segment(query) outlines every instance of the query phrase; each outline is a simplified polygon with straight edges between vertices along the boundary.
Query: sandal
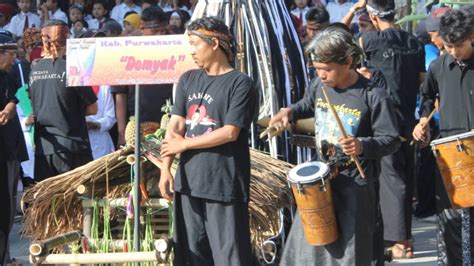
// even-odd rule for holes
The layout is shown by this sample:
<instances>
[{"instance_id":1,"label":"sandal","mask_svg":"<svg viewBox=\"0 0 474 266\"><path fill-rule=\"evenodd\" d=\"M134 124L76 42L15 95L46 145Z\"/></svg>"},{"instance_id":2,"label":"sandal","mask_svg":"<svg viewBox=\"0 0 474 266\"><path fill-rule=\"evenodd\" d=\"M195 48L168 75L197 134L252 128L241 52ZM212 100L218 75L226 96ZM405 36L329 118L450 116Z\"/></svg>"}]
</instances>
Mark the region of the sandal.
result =
<instances>
[{"instance_id":1,"label":"sandal","mask_svg":"<svg viewBox=\"0 0 474 266\"><path fill-rule=\"evenodd\" d=\"M414 252L412 247L408 247L404 248L397 244L395 244L391 249L391 254L393 259L409 259L414 258ZM393 251L396 250L395 252Z\"/></svg>"}]
</instances>

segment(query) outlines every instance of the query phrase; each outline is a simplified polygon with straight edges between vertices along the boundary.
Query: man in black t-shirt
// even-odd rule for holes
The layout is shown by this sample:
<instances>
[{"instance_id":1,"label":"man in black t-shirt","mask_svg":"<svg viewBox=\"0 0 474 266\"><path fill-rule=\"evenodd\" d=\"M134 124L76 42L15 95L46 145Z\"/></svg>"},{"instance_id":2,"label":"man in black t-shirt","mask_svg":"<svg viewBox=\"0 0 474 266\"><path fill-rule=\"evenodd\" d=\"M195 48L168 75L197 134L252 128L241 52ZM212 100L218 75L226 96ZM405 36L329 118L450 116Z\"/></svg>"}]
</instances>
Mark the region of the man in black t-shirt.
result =
<instances>
[{"instance_id":1,"label":"man in black t-shirt","mask_svg":"<svg viewBox=\"0 0 474 266\"><path fill-rule=\"evenodd\" d=\"M466 10L450 10L440 18L439 33L443 40L446 53L437 58L430 66L421 92L420 121L413 131L413 137L424 145L428 144L431 138L429 129L426 125L428 116L434 108L436 98L439 94L439 124L441 137L447 137L467 132L474 129L474 43L474 14ZM438 229L438 251L439 257L438 264L443 265L472 265L472 258L474 258L474 208L458 210L452 208L446 194L441 192L437 201ZM470 227L462 229L466 221L470 223ZM470 251L463 252L462 248L470 246ZM461 213L464 212L465 219L462 223ZM470 241L467 241L466 236L470 236ZM467 234L462 234L461 231L467 231Z\"/></svg>"},{"instance_id":2,"label":"man in black t-shirt","mask_svg":"<svg viewBox=\"0 0 474 266\"><path fill-rule=\"evenodd\" d=\"M174 192L175 230L175 265L252 265L248 208L250 183L250 157L248 143L249 128L253 118L257 102L256 92L251 79L231 66L233 55L230 46L232 37L226 25L221 20L205 17L191 23L188 28L188 33L192 51L191 55L200 69L189 71L182 75L176 89L175 104L162 148L163 164L159 185L162 196L170 200ZM174 181L170 171L171 163L176 154L181 154L180 161Z\"/></svg>"},{"instance_id":3,"label":"man in black t-shirt","mask_svg":"<svg viewBox=\"0 0 474 266\"><path fill-rule=\"evenodd\" d=\"M381 158L396 151L400 144L393 105L385 91L355 71L355 68L360 61L362 53L349 32L341 28L329 27L317 35L307 47L319 78L313 80L303 99L287 108L283 108L270 120L270 125L280 125L286 128L289 121L314 116L318 158L325 162L339 166L338 175L330 181L339 234L338 239L333 243L323 246L311 246L305 240L301 219L298 214L295 218L279 265L371 265L377 243L373 242L379 204L376 191L376 180L379 174L378 166ZM344 128L349 136L344 138L336 123L336 119L329 110L328 102L321 91L325 90L332 105L336 109ZM358 156L366 177L362 177L350 156Z\"/></svg>"},{"instance_id":4,"label":"man in black t-shirt","mask_svg":"<svg viewBox=\"0 0 474 266\"><path fill-rule=\"evenodd\" d=\"M172 84L158 84L154 85L140 85L140 118L141 122L160 122L163 114L161 110L166 101L172 98ZM118 146L125 144L125 128L130 116L135 115L135 86L115 86L110 89L115 97L118 134ZM141 29L144 36L163 35L168 34L167 27L167 15L160 7L150 7L143 10L141 15L142 27Z\"/></svg>"},{"instance_id":5,"label":"man in black t-shirt","mask_svg":"<svg viewBox=\"0 0 474 266\"><path fill-rule=\"evenodd\" d=\"M97 97L90 87L66 87L66 62L63 58L66 50L66 41L68 34L67 24L61 21L52 21L42 28L44 58L39 61L32 67L29 84L33 112L35 119L35 134L34 138L35 148L35 156L34 177L39 181L71 170L92 160L92 157L85 117L97 113Z\"/></svg>"},{"instance_id":6,"label":"man in black t-shirt","mask_svg":"<svg viewBox=\"0 0 474 266\"><path fill-rule=\"evenodd\" d=\"M400 148L397 152L382 159L380 181L380 200L383 219L384 238L391 250L394 258L410 258L414 255L410 244L411 232L412 198L414 187L414 151L411 145L411 133L416 122L415 117L416 99L425 70L424 55L424 47L414 36L396 27L394 20L395 16L395 7L394 0L362 0L355 7L367 9L370 18L377 31L362 33L359 42L367 58L368 67L380 70L386 80L388 93L395 106L400 136L405 139Z\"/></svg>"}]
</instances>

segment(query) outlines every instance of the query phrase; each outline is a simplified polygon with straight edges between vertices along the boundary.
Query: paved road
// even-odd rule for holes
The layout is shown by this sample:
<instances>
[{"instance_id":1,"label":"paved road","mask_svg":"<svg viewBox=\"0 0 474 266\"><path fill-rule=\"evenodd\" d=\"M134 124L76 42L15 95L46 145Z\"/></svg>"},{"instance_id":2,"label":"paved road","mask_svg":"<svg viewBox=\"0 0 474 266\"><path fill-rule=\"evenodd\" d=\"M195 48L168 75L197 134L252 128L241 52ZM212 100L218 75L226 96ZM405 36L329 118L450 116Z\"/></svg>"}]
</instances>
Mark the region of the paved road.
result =
<instances>
[{"instance_id":1,"label":"paved road","mask_svg":"<svg viewBox=\"0 0 474 266\"><path fill-rule=\"evenodd\" d=\"M391 266L398 265L408 266L409 265L418 266L422 266L437 265L437 252L436 245L437 241L436 234L436 220L434 216L423 219L414 218L413 223L412 236L413 234L414 242L415 258L411 259L400 260L396 260L386 264Z\"/></svg>"},{"instance_id":2,"label":"paved road","mask_svg":"<svg viewBox=\"0 0 474 266\"><path fill-rule=\"evenodd\" d=\"M413 223L413 230L415 257L414 259L404 260L398 260L385 264L391 266L398 265L409 266L407 265L420 266L436 265L437 258L436 243L436 234L435 230L436 226L434 217L430 217L426 219L418 219L414 218ZM19 233L20 229L20 224L16 223L14 226L11 238L11 252L13 257L24 265L30 265L28 262L28 250L29 242L26 240L21 238Z\"/></svg>"}]
</instances>

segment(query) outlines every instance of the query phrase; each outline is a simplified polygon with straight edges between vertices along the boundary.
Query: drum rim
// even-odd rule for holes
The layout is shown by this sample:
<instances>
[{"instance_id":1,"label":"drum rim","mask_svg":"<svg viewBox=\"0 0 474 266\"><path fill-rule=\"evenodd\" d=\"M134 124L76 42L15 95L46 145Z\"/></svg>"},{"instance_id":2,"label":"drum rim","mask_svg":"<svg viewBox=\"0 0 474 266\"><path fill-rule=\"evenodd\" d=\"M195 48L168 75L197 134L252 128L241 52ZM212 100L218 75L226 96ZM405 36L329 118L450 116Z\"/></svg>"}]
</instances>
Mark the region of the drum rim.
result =
<instances>
[{"instance_id":1,"label":"drum rim","mask_svg":"<svg viewBox=\"0 0 474 266\"><path fill-rule=\"evenodd\" d=\"M288 172L287 177L287 179L290 183L295 184L299 183L302 184L308 184L313 183L325 177L329 174L330 170L330 168L328 164L324 162L320 161L309 161L311 162L306 162L298 165L296 166ZM311 179L312 180L297 181L291 178L290 175L292 173L297 171L302 168L306 166L315 165L313 164L318 164L325 165L326 167L326 171L322 173L322 175L317 178Z\"/></svg>"},{"instance_id":2,"label":"drum rim","mask_svg":"<svg viewBox=\"0 0 474 266\"><path fill-rule=\"evenodd\" d=\"M436 145L442 144L450 142L455 141L458 139L463 139L469 137L473 137L474 135L474 131L470 131L468 132L467 132L442 138L435 140L433 140L430 144L432 147Z\"/></svg>"}]
</instances>

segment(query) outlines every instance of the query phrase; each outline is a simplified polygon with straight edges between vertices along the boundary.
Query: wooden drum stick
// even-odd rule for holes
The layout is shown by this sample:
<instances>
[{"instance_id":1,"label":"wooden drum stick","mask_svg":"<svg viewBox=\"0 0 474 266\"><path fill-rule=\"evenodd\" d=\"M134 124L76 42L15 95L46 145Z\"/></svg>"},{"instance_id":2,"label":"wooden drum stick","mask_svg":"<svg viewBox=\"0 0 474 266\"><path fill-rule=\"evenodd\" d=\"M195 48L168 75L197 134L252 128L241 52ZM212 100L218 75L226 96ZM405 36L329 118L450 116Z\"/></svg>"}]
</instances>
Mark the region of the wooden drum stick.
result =
<instances>
[{"instance_id":1,"label":"wooden drum stick","mask_svg":"<svg viewBox=\"0 0 474 266\"><path fill-rule=\"evenodd\" d=\"M325 90L325 86L323 86L322 89L324 96L328 104L330 110L334 117L335 117L338 127L342 134L344 138L347 138L348 136L337 113L333 106L332 105L328 96ZM364 171L356 155L351 155L352 160L354 161L360 174L363 177L361 178L366 178L365 172Z\"/></svg>"}]
</instances>

